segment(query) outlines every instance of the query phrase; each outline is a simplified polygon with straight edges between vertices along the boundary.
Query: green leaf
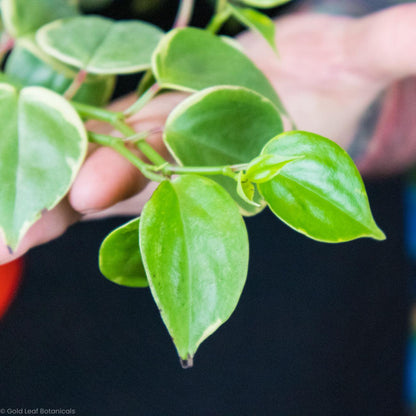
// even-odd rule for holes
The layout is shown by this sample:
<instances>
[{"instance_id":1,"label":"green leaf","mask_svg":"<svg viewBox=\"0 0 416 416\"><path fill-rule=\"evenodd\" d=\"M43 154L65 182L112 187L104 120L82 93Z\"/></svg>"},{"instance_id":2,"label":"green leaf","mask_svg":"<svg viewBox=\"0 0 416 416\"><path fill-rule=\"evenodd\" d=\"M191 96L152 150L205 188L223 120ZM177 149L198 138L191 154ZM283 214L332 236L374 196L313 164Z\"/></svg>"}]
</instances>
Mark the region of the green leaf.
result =
<instances>
[{"instance_id":1,"label":"green leaf","mask_svg":"<svg viewBox=\"0 0 416 416\"><path fill-rule=\"evenodd\" d=\"M147 287L148 285L145 272L140 253L139 246L139 226L140 218L136 218L114 230L106 237L101 245L99 255L99 267L102 274L111 281L119 285L130 287Z\"/></svg>"},{"instance_id":2,"label":"green leaf","mask_svg":"<svg viewBox=\"0 0 416 416\"><path fill-rule=\"evenodd\" d=\"M287 165L272 180L258 185L259 189L275 215L291 227L307 236L320 241L336 243L351 240L361 237L370 237L380 240L385 238L384 234L377 226L372 216L364 185L357 169L348 154L335 143L321 136L311 133L300 131L295 131L282 134L271 140L265 147L262 154L266 155L270 154L282 157L300 157Z\"/></svg>"},{"instance_id":3,"label":"green leaf","mask_svg":"<svg viewBox=\"0 0 416 416\"><path fill-rule=\"evenodd\" d=\"M149 68L152 54L162 36L161 30L151 24L139 21L120 21L116 22L110 19L96 16L81 16L53 22L39 29L36 35L36 39L40 47L47 53L59 60L80 69L85 69L88 73L101 74L124 74L138 72Z\"/></svg>"},{"instance_id":4,"label":"green leaf","mask_svg":"<svg viewBox=\"0 0 416 416\"><path fill-rule=\"evenodd\" d=\"M0 123L2 127L0 145L0 160L8 162L0 164L0 228L3 232L6 243L14 250L26 231L41 215L41 211L53 208L65 196L85 156L87 148L87 135L83 124L73 107L64 99L56 93L41 87L26 87L20 93L9 84L0 84Z\"/></svg>"},{"instance_id":5,"label":"green leaf","mask_svg":"<svg viewBox=\"0 0 416 416\"><path fill-rule=\"evenodd\" d=\"M73 80L58 72L45 62L44 62L30 51L20 46L16 46L7 61L5 70L8 75L12 76L24 86L42 86L61 94L65 92ZM115 87L115 76L94 76L90 75L72 99L76 101L98 106L103 106L109 102Z\"/></svg>"},{"instance_id":6,"label":"green leaf","mask_svg":"<svg viewBox=\"0 0 416 416\"><path fill-rule=\"evenodd\" d=\"M241 8L236 6L228 5L234 16L239 21L244 25L253 30L257 32L266 40L273 50L277 53L277 50L275 42L275 25L273 21L266 15L255 10L248 8Z\"/></svg>"},{"instance_id":7,"label":"green leaf","mask_svg":"<svg viewBox=\"0 0 416 416\"><path fill-rule=\"evenodd\" d=\"M238 175L237 188L237 194L247 203L256 207L260 207L262 205L254 201L255 191L255 185L251 182L246 179L244 175L243 171L240 171Z\"/></svg>"},{"instance_id":8,"label":"green leaf","mask_svg":"<svg viewBox=\"0 0 416 416\"><path fill-rule=\"evenodd\" d=\"M272 154L262 154L256 158L248 165L244 179L256 183L263 183L269 181L279 174L282 168L292 161L297 159L295 156L295 158L280 156Z\"/></svg>"},{"instance_id":9,"label":"green leaf","mask_svg":"<svg viewBox=\"0 0 416 416\"><path fill-rule=\"evenodd\" d=\"M14 37L18 37L32 33L45 24L61 18L79 15L78 8L78 1L74 0L2 0L1 7L3 19L7 32Z\"/></svg>"},{"instance_id":10,"label":"green leaf","mask_svg":"<svg viewBox=\"0 0 416 416\"><path fill-rule=\"evenodd\" d=\"M287 3L292 0L239 0L240 2L249 6L251 6L259 8L270 8L282 5Z\"/></svg>"},{"instance_id":11,"label":"green leaf","mask_svg":"<svg viewBox=\"0 0 416 416\"><path fill-rule=\"evenodd\" d=\"M166 181L161 183L143 210L140 225L140 246L144 265L152 294L161 312L162 318L174 342L180 357L188 367L199 345L223 323L227 320L235 308L245 283L248 264L248 239L245 225L235 203L219 185L209 179L193 175L184 175L172 182Z\"/></svg>"},{"instance_id":12,"label":"green leaf","mask_svg":"<svg viewBox=\"0 0 416 416\"><path fill-rule=\"evenodd\" d=\"M178 105L168 118L164 132L164 141L176 160L181 164L191 166L217 166L247 163L258 155L266 143L273 137L283 131L281 118L276 108L270 101L253 91L240 87L223 87L210 88L195 94ZM243 209L246 214L256 213L260 210L244 202L237 194L235 181L231 178L216 175L215 179L229 191ZM261 198L256 198L256 202L260 202Z\"/></svg>"},{"instance_id":13,"label":"green leaf","mask_svg":"<svg viewBox=\"0 0 416 416\"><path fill-rule=\"evenodd\" d=\"M173 29L161 41L153 56L152 68L156 78L161 87L190 91L198 91L208 87L219 85L230 85L246 87L257 92L271 100L279 109L282 114L286 113L275 90L265 76L247 56L220 38L203 30L194 28Z\"/></svg>"}]
</instances>

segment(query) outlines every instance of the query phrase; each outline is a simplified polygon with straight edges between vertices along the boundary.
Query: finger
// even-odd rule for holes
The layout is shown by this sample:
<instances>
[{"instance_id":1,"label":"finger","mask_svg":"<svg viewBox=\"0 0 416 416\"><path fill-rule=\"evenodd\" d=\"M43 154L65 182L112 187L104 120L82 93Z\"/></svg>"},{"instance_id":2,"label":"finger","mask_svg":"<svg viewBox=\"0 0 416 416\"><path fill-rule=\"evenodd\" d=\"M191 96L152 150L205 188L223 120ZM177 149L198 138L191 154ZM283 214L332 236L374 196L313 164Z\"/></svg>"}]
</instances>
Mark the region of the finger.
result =
<instances>
[{"instance_id":1,"label":"finger","mask_svg":"<svg viewBox=\"0 0 416 416\"><path fill-rule=\"evenodd\" d=\"M390 82L416 73L416 59L413 52L416 41L416 3L392 7L356 20L352 20L345 33L345 51L346 59L360 72L366 73L370 77L376 77Z\"/></svg>"},{"instance_id":2,"label":"finger","mask_svg":"<svg viewBox=\"0 0 416 416\"><path fill-rule=\"evenodd\" d=\"M41 219L34 224L28 231L19 245L16 251L10 253L6 245L0 241L0 264L5 264L21 256L31 248L38 245L45 243L58 237L64 233L68 227L80 219L80 214L74 211L66 199L50 211L48 211L42 215Z\"/></svg>"},{"instance_id":3,"label":"finger","mask_svg":"<svg viewBox=\"0 0 416 416\"><path fill-rule=\"evenodd\" d=\"M80 171L70 191L69 198L70 203L75 210L83 214L87 214L108 208L118 202L130 197L144 188L147 182L143 175L137 169L137 168L123 158L120 154L109 148L102 147L95 150L85 162Z\"/></svg>"}]
</instances>

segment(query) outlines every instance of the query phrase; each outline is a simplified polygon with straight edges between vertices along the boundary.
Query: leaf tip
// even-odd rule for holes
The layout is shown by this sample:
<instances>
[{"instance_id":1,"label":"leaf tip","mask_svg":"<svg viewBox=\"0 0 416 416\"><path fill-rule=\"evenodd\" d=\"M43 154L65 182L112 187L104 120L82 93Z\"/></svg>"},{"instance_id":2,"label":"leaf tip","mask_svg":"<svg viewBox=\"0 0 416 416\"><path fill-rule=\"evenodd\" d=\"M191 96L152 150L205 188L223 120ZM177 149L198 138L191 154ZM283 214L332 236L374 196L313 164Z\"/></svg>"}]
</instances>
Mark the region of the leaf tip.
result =
<instances>
[{"instance_id":1,"label":"leaf tip","mask_svg":"<svg viewBox=\"0 0 416 416\"><path fill-rule=\"evenodd\" d=\"M184 359L180 358L180 363L182 368L184 369L188 369L193 367L193 355L192 357L189 353L186 359Z\"/></svg>"},{"instance_id":2,"label":"leaf tip","mask_svg":"<svg viewBox=\"0 0 416 416\"><path fill-rule=\"evenodd\" d=\"M377 228L379 227L375 228L373 233L371 237L375 239L375 240L382 241L386 240L386 236L384 232L379 228Z\"/></svg>"}]
</instances>

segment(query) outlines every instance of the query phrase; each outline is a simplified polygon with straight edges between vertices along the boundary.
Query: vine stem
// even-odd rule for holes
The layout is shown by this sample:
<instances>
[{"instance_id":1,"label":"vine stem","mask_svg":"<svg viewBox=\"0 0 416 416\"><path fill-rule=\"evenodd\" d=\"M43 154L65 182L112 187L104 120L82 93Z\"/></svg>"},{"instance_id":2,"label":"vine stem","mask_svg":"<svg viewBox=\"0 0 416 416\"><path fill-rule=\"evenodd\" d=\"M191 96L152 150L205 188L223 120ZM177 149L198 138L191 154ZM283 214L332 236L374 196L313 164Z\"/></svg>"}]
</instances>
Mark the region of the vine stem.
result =
<instances>
[{"instance_id":1,"label":"vine stem","mask_svg":"<svg viewBox=\"0 0 416 416\"><path fill-rule=\"evenodd\" d=\"M63 95L67 100L71 100L74 97L77 92L81 87L85 81L87 76L87 71L83 70L80 70L77 74L72 82Z\"/></svg>"},{"instance_id":2,"label":"vine stem","mask_svg":"<svg viewBox=\"0 0 416 416\"><path fill-rule=\"evenodd\" d=\"M228 0L217 0L216 7L216 12L214 13L219 14L226 10L228 4Z\"/></svg>"},{"instance_id":3,"label":"vine stem","mask_svg":"<svg viewBox=\"0 0 416 416\"><path fill-rule=\"evenodd\" d=\"M230 16L231 15L231 11L228 7L221 12L214 14L213 16L206 27L206 30L210 32L211 33L216 34L221 28L225 22Z\"/></svg>"},{"instance_id":4,"label":"vine stem","mask_svg":"<svg viewBox=\"0 0 416 416\"><path fill-rule=\"evenodd\" d=\"M161 89L159 85L155 83L145 92L141 95L137 101L124 111L124 115L125 117L129 117L138 112L139 111L159 93Z\"/></svg>"},{"instance_id":5,"label":"vine stem","mask_svg":"<svg viewBox=\"0 0 416 416\"><path fill-rule=\"evenodd\" d=\"M180 3L177 15L176 16L175 21L173 25L173 28L182 28L188 26L189 23L192 16L193 9L194 7L194 0L181 0Z\"/></svg>"},{"instance_id":6,"label":"vine stem","mask_svg":"<svg viewBox=\"0 0 416 416\"><path fill-rule=\"evenodd\" d=\"M0 47L0 62L2 62L5 55L13 48L15 43L14 39L9 36L6 34L2 36Z\"/></svg>"},{"instance_id":7,"label":"vine stem","mask_svg":"<svg viewBox=\"0 0 416 416\"><path fill-rule=\"evenodd\" d=\"M137 133L133 128L126 123L124 114L120 112L115 112L81 103L71 101L71 103L78 113L83 117L106 122L113 126L117 130L124 135L127 140L131 137L136 137ZM156 165L162 165L168 162L144 140L138 140L136 143L137 148L153 163Z\"/></svg>"},{"instance_id":8,"label":"vine stem","mask_svg":"<svg viewBox=\"0 0 416 416\"><path fill-rule=\"evenodd\" d=\"M136 143L137 148L154 164L160 166L158 165L163 165L168 162L155 150L154 150L152 146L144 140L141 140ZM136 131L131 127L123 120L118 120L111 124L126 137L136 136Z\"/></svg>"},{"instance_id":9,"label":"vine stem","mask_svg":"<svg viewBox=\"0 0 416 416\"><path fill-rule=\"evenodd\" d=\"M221 175L230 177L236 180L236 172L246 168L248 164L239 164L228 166L177 166L170 164L166 161L162 164L158 166L149 164L143 161L129 150L122 139L111 136L90 132L89 133L89 140L100 145L113 148L115 150L129 161L141 171L148 179L160 182L172 175L179 174Z\"/></svg>"},{"instance_id":10,"label":"vine stem","mask_svg":"<svg viewBox=\"0 0 416 416\"><path fill-rule=\"evenodd\" d=\"M99 145L110 147L116 151L120 154L141 171L144 176L153 181L159 182L165 180L165 177L154 172L151 165L149 165L143 161L131 152L125 145L122 139L111 136L105 135L89 132L89 140L94 143L101 144Z\"/></svg>"}]
</instances>

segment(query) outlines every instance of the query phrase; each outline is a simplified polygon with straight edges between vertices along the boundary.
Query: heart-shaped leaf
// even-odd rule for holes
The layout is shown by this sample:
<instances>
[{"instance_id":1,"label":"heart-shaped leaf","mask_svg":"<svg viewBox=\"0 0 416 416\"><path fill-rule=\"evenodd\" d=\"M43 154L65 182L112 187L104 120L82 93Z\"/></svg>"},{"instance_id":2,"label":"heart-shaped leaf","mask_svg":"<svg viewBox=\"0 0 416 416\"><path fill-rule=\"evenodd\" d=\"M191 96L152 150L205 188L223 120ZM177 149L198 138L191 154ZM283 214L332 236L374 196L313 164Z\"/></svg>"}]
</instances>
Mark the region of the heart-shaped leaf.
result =
<instances>
[{"instance_id":1,"label":"heart-shaped leaf","mask_svg":"<svg viewBox=\"0 0 416 416\"><path fill-rule=\"evenodd\" d=\"M279 6L287 3L292 0L239 0L240 2L249 6L251 6L259 8L270 8Z\"/></svg>"},{"instance_id":2,"label":"heart-shaped leaf","mask_svg":"<svg viewBox=\"0 0 416 416\"><path fill-rule=\"evenodd\" d=\"M284 157L300 157L281 169L280 173L271 180L258 185L260 191L276 216L296 230L314 239L326 242L340 242L352 240L361 237L370 237L380 240L385 238L384 234L377 226L372 216L363 182L359 173L353 162L346 152L333 142L321 136L311 133L299 131L292 131L280 135L270 141L265 147L262 154L269 154Z\"/></svg>"},{"instance_id":3,"label":"heart-shaped leaf","mask_svg":"<svg viewBox=\"0 0 416 416\"><path fill-rule=\"evenodd\" d=\"M255 92L241 87L223 87L210 88L195 94L182 102L170 115L167 121L164 132L164 141L178 162L184 165L193 166L215 166L248 163L259 154L266 143L273 137L283 131L282 121L278 111L271 102ZM260 209L246 203L237 194L235 181L231 178L216 175L215 179L228 190L243 209L246 214L254 214ZM255 198L256 202L260 202L259 198Z\"/></svg>"},{"instance_id":4,"label":"heart-shaped leaf","mask_svg":"<svg viewBox=\"0 0 416 416\"><path fill-rule=\"evenodd\" d=\"M147 287L148 285L139 249L139 226L140 218L136 218L114 230L106 237L101 245L99 255L99 267L102 274L111 281L119 285L131 287Z\"/></svg>"},{"instance_id":5,"label":"heart-shaped leaf","mask_svg":"<svg viewBox=\"0 0 416 416\"><path fill-rule=\"evenodd\" d=\"M65 92L73 80L58 72L47 63L22 46L15 46L7 61L5 70L6 74L10 75L24 86L43 86L61 94ZM109 102L115 87L115 76L96 76L90 75L77 92L73 98L75 101L97 106L103 106Z\"/></svg>"},{"instance_id":6,"label":"heart-shaped leaf","mask_svg":"<svg viewBox=\"0 0 416 416\"><path fill-rule=\"evenodd\" d=\"M223 323L227 320L235 308L245 283L248 264L248 239L245 225L235 203L219 185L209 179L193 175L184 175L172 182L166 181L161 183L143 210L140 223L140 246L143 260L152 294L161 312L162 318L174 342L180 357L186 366L190 366L194 355L199 345Z\"/></svg>"},{"instance_id":7,"label":"heart-shaped leaf","mask_svg":"<svg viewBox=\"0 0 416 416\"><path fill-rule=\"evenodd\" d=\"M269 44L274 51L277 52L275 41L275 25L273 21L266 15L250 8L243 8L231 5L228 5L234 17L244 25L253 30L259 33Z\"/></svg>"},{"instance_id":8,"label":"heart-shaped leaf","mask_svg":"<svg viewBox=\"0 0 416 416\"><path fill-rule=\"evenodd\" d=\"M1 4L2 16L7 32L14 37L18 37L32 33L45 24L61 18L79 15L78 8L78 1L74 0L2 0Z\"/></svg>"},{"instance_id":9,"label":"heart-shaped leaf","mask_svg":"<svg viewBox=\"0 0 416 416\"><path fill-rule=\"evenodd\" d=\"M0 228L4 233L5 242L14 250L25 232L40 216L42 211L53 208L66 194L85 156L87 148L87 135L83 124L73 107L64 99L56 93L41 87L26 87L19 93L12 85L0 84L0 123L2 127L0 145L0 160L8 163L0 163Z\"/></svg>"},{"instance_id":10,"label":"heart-shaped leaf","mask_svg":"<svg viewBox=\"0 0 416 416\"><path fill-rule=\"evenodd\" d=\"M246 87L257 92L271 100L279 109L281 113L286 114L282 104L273 87L264 75L246 55L220 38L203 30L194 28L173 29L161 41L153 56L152 68L156 78L161 87L190 91L198 91L216 85L230 85Z\"/></svg>"},{"instance_id":11,"label":"heart-shaped leaf","mask_svg":"<svg viewBox=\"0 0 416 416\"><path fill-rule=\"evenodd\" d=\"M37 42L42 49L53 57L65 63L94 74L124 74L138 72L149 68L152 54L160 40L162 36L161 30L151 24L139 21L114 21L110 19L96 16L82 16L55 21L42 27L36 34Z\"/></svg>"}]
</instances>

